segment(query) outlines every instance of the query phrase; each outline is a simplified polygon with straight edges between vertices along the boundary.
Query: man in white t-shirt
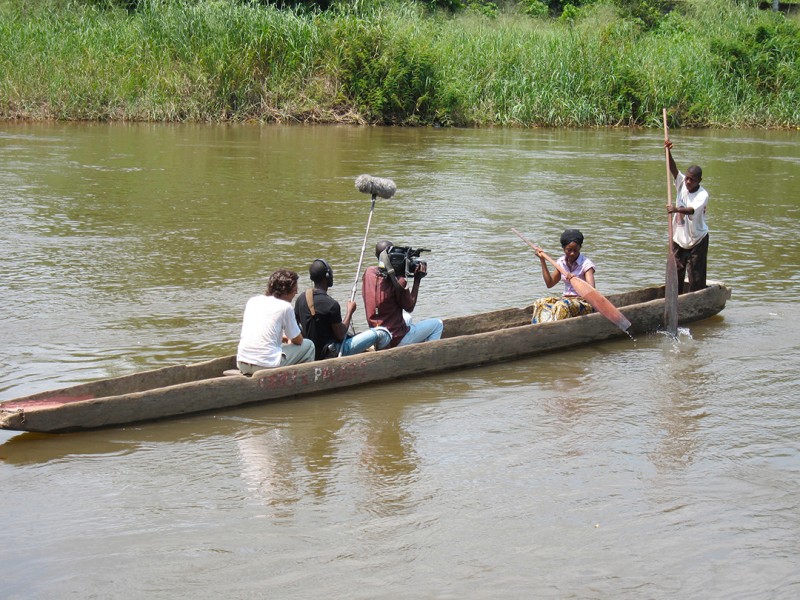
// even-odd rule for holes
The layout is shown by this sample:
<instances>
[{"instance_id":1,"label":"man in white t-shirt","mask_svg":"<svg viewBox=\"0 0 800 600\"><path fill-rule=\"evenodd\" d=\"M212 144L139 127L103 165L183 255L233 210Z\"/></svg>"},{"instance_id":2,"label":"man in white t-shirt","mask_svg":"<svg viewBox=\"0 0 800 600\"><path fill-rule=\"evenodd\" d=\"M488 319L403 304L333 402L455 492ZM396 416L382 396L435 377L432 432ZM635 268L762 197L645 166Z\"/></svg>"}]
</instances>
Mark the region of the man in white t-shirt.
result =
<instances>
[{"instance_id":1,"label":"man in white t-shirt","mask_svg":"<svg viewBox=\"0 0 800 600\"><path fill-rule=\"evenodd\" d=\"M706 287L707 258L709 243L709 230L705 219L709 196L708 192L700 185L702 178L702 168L696 165L689 166L685 174L679 171L671 154L672 142L667 139L664 143L668 151L669 166L677 191L675 205L667 205L667 212L673 215L673 241L672 246L676 260L680 293L697 291ZM685 283L684 279L688 279L688 291Z\"/></svg>"},{"instance_id":2,"label":"man in white t-shirt","mask_svg":"<svg viewBox=\"0 0 800 600\"><path fill-rule=\"evenodd\" d=\"M265 294L250 298L245 307L240 341L237 353L237 366L242 373L250 375L259 370L308 362L314 360L315 348L313 342L303 338L291 302L297 294L299 277L297 273L289 270L277 270L270 276Z\"/></svg>"}]
</instances>

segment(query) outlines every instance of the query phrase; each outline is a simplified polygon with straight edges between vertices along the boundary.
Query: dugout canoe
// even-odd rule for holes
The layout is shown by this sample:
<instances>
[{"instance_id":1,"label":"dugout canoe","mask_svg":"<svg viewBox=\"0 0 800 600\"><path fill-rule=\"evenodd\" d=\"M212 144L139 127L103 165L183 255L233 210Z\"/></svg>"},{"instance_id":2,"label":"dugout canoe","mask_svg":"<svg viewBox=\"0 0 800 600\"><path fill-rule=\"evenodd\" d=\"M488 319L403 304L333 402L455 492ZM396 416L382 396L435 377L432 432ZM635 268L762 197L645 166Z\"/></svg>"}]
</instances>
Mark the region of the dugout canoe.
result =
<instances>
[{"instance_id":1,"label":"dugout canoe","mask_svg":"<svg viewBox=\"0 0 800 600\"><path fill-rule=\"evenodd\" d=\"M109 427L234 407L259 402L291 398L392 379L493 363L625 336L624 332L598 313L555 322L531 325L532 306L521 308L509 308L473 315L446 319L442 340L381 351L261 371L250 377L226 374L235 368L235 355L187 365L172 366L36 394L0 403L0 429L41 432L59 432ZM654 286L607 297L631 322L630 334L634 335L664 329L664 286ZM678 296L679 323L684 324L708 318L721 312L730 296L731 290L722 283L710 282L706 289Z\"/></svg>"}]
</instances>

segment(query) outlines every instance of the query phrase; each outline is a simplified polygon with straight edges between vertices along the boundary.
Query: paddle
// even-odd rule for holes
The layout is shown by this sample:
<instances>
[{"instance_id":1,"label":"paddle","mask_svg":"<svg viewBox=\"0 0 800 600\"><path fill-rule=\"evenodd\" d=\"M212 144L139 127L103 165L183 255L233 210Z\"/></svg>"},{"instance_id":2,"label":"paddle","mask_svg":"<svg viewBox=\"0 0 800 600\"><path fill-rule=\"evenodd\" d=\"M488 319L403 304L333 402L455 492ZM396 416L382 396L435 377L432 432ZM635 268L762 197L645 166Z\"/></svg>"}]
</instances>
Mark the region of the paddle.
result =
<instances>
[{"instance_id":1,"label":"paddle","mask_svg":"<svg viewBox=\"0 0 800 600\"><path fill-rule=\"evenodd\" d=\"M578 277L571 277L570 282L580 296L586 300L593 308L622 330L626 332L632 326L630 322L613 304L591 285ZM525 237L515 228L510 229L533 249L538 252L558 270L565 279L568 274L549 256L542 250Z\"/></svg>"},{"instance_id":2,"label":"paddle","mask_svg":"<svg viewBox=\"0 0 800 600\"><path fill-rule=\"evenodd\" d=\"M666 330L673 338L677 338L678 320L678 312L677 307L679 288L676 259L673 249L673 214L668 213L668 250L666 267L664 323ZM665 147L665 151L667 186L668 207L672 205L672 181L669 158L669 149ZM663 122L665 142L669 139L666 108L663 108Z\"/></svg>"}]
</instances>

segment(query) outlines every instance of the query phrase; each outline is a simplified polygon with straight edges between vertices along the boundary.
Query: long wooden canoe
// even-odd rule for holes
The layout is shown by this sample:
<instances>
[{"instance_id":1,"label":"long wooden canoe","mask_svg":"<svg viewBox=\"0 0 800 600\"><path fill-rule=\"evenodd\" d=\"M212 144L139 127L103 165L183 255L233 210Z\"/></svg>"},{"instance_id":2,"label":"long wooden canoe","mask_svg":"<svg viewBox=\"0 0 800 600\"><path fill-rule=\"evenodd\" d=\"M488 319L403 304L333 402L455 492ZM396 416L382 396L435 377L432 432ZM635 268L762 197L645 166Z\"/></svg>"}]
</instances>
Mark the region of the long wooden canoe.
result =
<instances>
[{"instance_id":1,"label":"long wooden canoe","mask_svg":"<svg viewBox=\"0 0 800 600\"><path fill-rule=\"evenodd\" d=\"M598 313L555 322L531 325L532 306L511 308L445 320L444 333L441 340L380 351L261 371L251 377L224 374L235 367L235 355L192 364L173 366L32 395L0 403L0 428L21 431L56 432L106 427L240 406L246 404L317 393L389 379L492 363L624 336L622 331ZM631 322L630 334L652 332L664 327L664 286L607 296ZM711 317L721 311L730 297L730 289L722 283L710 282L705 290L680 295L678 305L679 322L683 324Z\"/></svg>"}]
</instances>

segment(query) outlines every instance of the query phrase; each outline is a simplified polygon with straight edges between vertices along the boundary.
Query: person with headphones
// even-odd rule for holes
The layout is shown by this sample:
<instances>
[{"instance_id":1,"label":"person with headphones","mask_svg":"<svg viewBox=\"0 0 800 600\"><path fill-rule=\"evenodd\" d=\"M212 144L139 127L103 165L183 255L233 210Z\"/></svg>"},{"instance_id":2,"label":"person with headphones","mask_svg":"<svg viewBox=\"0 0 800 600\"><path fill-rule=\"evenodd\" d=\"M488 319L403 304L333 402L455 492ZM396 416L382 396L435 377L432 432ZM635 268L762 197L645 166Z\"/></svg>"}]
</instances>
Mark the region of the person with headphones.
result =
<instances>
[{"instance_id":1,"label":"person with headphones","mask_svg":"<svg viewBox=\"0 0 800 600\"><path fill-rule=\"evenodd\" d=\"M377 350L388 346L391 341L391 333L386 329L381 327L369 329L353 336L347 336L357 304L348 300L344 318L342 318L340 303L327 294L334 281L333 272L326 259L314 259L309 268L309 276L314 285L298 297L295 303L295 314L304 336L312 340L315 346L315 359L320 360L338 356L341 350L342 356L357 354L365 351L374 345Z\"/></svg>"},{"instance_id":2,"label":"person with headphones","mask_svg":"<svg viewBox=\"0 0 800 600\"><path fill-rule=\"evenodd\" d=\"M415 272L411 289L406 288L407 282L404 276L396 276L389 260L389 254L393 246L391 241L386 240L376 243L375 254L379 261L379 265L369 267L364 274L362 284L362 292L368 324L372 327L385 327L391 332L392 338L390 347L402 346L410 344L441 339L444 323L439 319L427 319L415 324L410 314L416 306L420 283L428 269L424 262L419 263Z\"/></svg>"}]
</instances>

